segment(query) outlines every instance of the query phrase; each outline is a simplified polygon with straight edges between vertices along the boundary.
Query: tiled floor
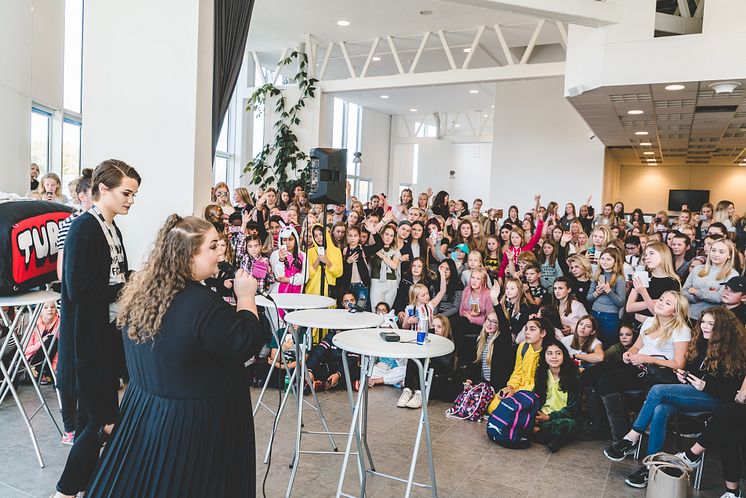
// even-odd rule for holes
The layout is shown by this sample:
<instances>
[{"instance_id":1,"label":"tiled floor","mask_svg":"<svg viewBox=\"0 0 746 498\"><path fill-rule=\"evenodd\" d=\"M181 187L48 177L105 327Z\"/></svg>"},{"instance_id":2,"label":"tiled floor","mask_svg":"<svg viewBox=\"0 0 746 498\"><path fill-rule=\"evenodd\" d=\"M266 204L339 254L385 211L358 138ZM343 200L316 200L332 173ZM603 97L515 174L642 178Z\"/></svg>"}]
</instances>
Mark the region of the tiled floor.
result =
<instances>
[{"instance_id":1,"label":"tiled floor","mask_svg":"<svg viewBox=\"0 0 746 498\"><path fill-rule=\"evenodd\" d=\"M443 415L448 405L432 401L429 407L439 496L444 497L603 497L643 497L645 492L625 486L623 477L637 468L631 460L613 464L602 455L602 442L576 442L551 456L544 447L534 445L526 450L506 450L490 442L486 437L484 423L479 424L448 419ZM52 493L65 461L69 447L60 444L58 435L47 415L40 411L33 422L46 464L45 468L39 469L26 429L14 404L7 399L0 409L0 498L33 496L47 498ZM394 407L400 391L387 387L377 387L370 392L369 438L375 464L381 472L404 475L411 459L418 412ZM341 467L341 455L302 455L293 495L301 497L334 497ZM281 420L266 486L266 497L284 496L290 472L288 466L292 449L295 407L290 407ZM333 431L343 431L349 429L350 411L345 392L320 393L321 403ZM257 435L257 466L258 496L262 496L261 485L267 467L261 463L272 423L272 415L261 408L255 420ZM721 493L720 468L715 454L708 458L701 492L692 493L696 497L719 497ZM376 498L404 496L404 485L377 477L370 477L367 494ZM325 436L304 435L304 449L327 450L330 442ZM356 494L357 470L352 464L347 474L345 492ZM320 430L319 419L311 409L305 409L306 430ZM25 385L20 392L28 410L35 410L33 390ZM428 481L427 463L424 454L418 463L416 478L422 482ZM52 388L45 387L44 392L52 407L58 407ZM413 496L430 496L429 491L415 488ZM344 437L337 437L340 453L344 450ZM269 396L268 402L277 403L276 391ZM255 400L259 391L252 391Z\"/></svg>"}]
</instances>

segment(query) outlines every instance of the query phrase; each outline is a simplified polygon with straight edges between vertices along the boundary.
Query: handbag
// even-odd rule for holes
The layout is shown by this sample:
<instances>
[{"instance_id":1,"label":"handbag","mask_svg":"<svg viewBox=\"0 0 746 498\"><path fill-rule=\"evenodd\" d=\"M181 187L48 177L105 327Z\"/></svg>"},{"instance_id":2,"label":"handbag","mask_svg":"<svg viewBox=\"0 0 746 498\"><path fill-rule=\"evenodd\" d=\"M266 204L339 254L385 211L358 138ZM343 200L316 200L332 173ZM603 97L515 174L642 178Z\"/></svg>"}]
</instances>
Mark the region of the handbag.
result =
<instances>
[{"instance_id":1,"label":"handbag","mask_svg":"<svg viewBox=\"0 0 746 498\"><path fill-rule=\"evenodd\" d=\"M641 462L648 468L649 476L647 487L646 498L685 498L688 496L689 482L689 474L694 470L678 457L663 452L659 452L645 457Z\"/></svg>"},{"instance_id":2,"label":"handbag","mask_svg":"<svg viewBox=\"0 0 746 498\"><path fill-rule=\"evenodd\" d=\"M483 382L463 391L456 399L452 408L446 411L446 418L456 418L475 422L480 420L484 414L487 407L492 400L495 394L495 390L488 384Z\"/></svg>"},{"instance_id":3,"label":"handbag","mask_svg":"<svg viewBox=\"0 0 746 498\"><path fill-rule=\"evenodd\" d=\"M677 383L676 375L673 370L667 367L651 364L641 365L641 371L639 376L652 384L673 384ZM657 357L664 358L661 356L653 355Z\"/></svg>"}]
</instances>

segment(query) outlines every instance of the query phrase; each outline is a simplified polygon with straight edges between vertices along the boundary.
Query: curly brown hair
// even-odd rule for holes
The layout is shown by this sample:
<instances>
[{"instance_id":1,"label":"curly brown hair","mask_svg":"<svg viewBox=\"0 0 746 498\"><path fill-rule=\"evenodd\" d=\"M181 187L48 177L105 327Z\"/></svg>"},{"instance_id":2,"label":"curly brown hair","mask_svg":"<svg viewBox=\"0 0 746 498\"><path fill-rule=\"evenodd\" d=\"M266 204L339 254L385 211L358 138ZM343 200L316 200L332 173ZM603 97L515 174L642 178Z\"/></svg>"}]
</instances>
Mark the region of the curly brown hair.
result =
<instances>
[{"instance_id":1,"label":"curly brown hair","mask_svg":"<svg viewBox=\"0 0 746 498\"><path fill-rule=\"evenodd\" d=\"M160 330L163 318L176 294L187 286L188 281L194 280L193 271L193 257L198 251L204 240L205 235L214 228L208 221L192 216L182 218L176 214L172 214L168 218L158 234L147 261L141 271L135 273L125 287L119 300L120 310L116 324L121 328L128 327L128 338L139 344L151 340Z\"/></svg>"},{"instance_id":2,"label":"curly brown hair","mask_svg":"<svg viewBox=\"0 0 746 498\"><path fill-rule=\"evenodd\" d=\"M717 306L706 309L702 312L700 320L694 328L691 341L687 353L687 362L691 361L697 357L697 344L702 336L701 323L702 318L706 315L711 315L715 323L709 340L708 339L706 358L702 369L712 372L718 372L725 375L741 375L746 369L746 330L741 322L734 313L723 306Z\"/></svg>"}]
</instances>

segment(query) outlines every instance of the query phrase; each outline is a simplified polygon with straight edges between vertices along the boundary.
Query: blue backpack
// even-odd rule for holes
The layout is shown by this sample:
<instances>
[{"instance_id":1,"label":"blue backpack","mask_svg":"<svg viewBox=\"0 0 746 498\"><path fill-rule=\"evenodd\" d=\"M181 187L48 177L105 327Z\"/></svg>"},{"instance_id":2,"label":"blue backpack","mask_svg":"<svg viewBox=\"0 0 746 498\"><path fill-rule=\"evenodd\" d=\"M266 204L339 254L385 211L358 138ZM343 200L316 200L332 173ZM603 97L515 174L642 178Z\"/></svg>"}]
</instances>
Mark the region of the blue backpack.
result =
<instances>
[{"instance_id":1,"label":"blue backpack","mask_svg":"<svg viewBox=\"0 0 746 498\"><path fill-rule=\"evenodd\" d=\"M513 396L503 399L489 417L486 430L489 438L500 445L513 448L528 447L527 433L533 427L533 420L539 408L538 397L533 391L517 391Z\"/></svg>"}]
</instances>

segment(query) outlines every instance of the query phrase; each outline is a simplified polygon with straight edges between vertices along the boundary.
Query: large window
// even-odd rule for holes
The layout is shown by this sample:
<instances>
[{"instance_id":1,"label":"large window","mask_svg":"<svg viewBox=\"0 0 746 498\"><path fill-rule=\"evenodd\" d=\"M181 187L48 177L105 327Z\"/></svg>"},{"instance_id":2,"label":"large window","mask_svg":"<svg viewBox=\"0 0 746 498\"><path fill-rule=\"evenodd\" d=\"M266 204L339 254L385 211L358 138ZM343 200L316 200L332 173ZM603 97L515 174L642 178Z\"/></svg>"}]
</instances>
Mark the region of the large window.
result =
<instances>
[{"instance_id":1,"label":"large window","mask_svg":"<svg viewBox=\"0 0 746 498\"><path fill-rule=\"evenodd\" d=\"M229 172L229 164L231 157L228 144L229 122L229 117L227 113L221 128L221 132L218 139L214 161L213 170L213 185L219 182L224 182L229 183L233 182L232 176Z\"/></svg>"},{"instance_id":2,"label":"large window","mask_svg":"<svg viewBox=\"0 0 746 498\"><path fill-rule=\"evenodd\" d=\"M30 152L31 162L37 164L40 168L42 174L49 172L51 149L51 125L52 113L33 106L31 114L31 121Z\"/></svg>"},{"instance_id":3,"label":"large window","mask_svg":"<svg viewBox=\"0 0 746 498\"><path fill-rule=\"evenodd\" d=\"M70 118L64 118L62 128L62 177L63 193L68 194L65 190L66 186L80 174L81 166L81 122Z\"/></svg>"},{"instance_id":4,"label":"large window","mask_svg":"<svg viewBox=\"0 0 746 498\"><path fill-rule=\"evenodd\" d=\"M373 188L371 179L361 177L361 165L365 160L364 155L356 162L355 152L361 152L362 115L363 111L362 107L356 104L334 97L332 135L332 148L347 148L347 179L352 185L352 195L364 201L368 199L371 194Z\"/></svg>"}]
</instances>

